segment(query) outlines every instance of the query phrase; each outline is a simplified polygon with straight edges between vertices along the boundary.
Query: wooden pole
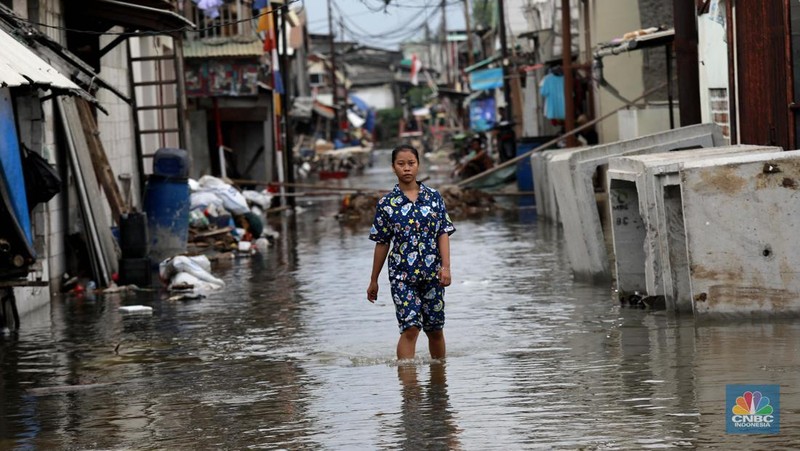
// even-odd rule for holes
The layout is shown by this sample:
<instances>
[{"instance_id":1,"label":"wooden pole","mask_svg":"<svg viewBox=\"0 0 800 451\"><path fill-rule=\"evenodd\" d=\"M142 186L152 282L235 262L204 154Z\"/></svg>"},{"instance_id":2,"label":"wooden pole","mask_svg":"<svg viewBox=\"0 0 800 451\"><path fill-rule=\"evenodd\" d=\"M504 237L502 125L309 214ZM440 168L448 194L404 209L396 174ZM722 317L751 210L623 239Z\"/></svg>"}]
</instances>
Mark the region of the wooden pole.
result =
<instances>
[{"instance_id":1,"label":"wooden pole","mask_svg":"<svg viewBox=\"0 0 800 451\"><path fill-rule=\"evenodd\" d=\"M511 103L511 99L509 81L509 77L507 63L508 55L505 17L504 0L498 0L499 27L501 50L501 64L503 76L503 90L506 109L506 120L509 120L513 111ZM567 2L570 0L562 0Z\"/></svg>"},{"instance_id":2,"label":"wooden pole","mask_svg":"<svg viewBox=\"0 0 800 451\"><path fill-rule=\"evenodd\" d=\"M465 20L467 39L467 48L468 52L467 59L467 67L474 65L474 60L473 47L471 27L470 8L469 4L470 0L464 0L464 8Z\"/></svg>"},{"instance_id":3,"label":"wooden pole","mask_svg":"<svg viewBox=\"0 0 800 451\"><path fill-rule=\"evenodd\" d=\"M114 177L114 173L109 162L102 142L99 137L99 132L88 102L78 97L75 102L87 141L88 148L93 166L98 180L106 195L111 211L113 220L116 224L120 224L120 216L127 212L127 206L124 200Z\"/></svg>"},{"instance_id":4,"label":"wooden pole","mask_svg":"<svg viewBox=\"0 0 800 451\"><path fill-rule=\"evenodd\" d=\"M333 92L332 95L334 109L336 128L338 129L340 121L340 118L338 106L338 84L336 74L335 46L334 41L334 34L332 12L332 0L327 0L329 32L330 63L331 80Z\"/></svg>"},{"instance_id":5,"label":"wooden pole","mask_svg":"<svg viewBox=\"0 0 800 451\"><path fill-rule=\"evenodd\" d=\"M574 129L575 125L574 87L571 50L572 46L571 35L571 14L570 0L562 0L562 65L564 76L565 130L566 143L567 147L574 147L578 144L575 135L570 133Z\"/></svg>"},{"instance_id":6,"label":"wooden pole","mask_svg":"<svg viewBox=\"0 0 800 451\"><path fill-rule=\"evenodd\" d=\"M475 181L484 178L497 171L516 163L538 151L544 150L555 144L569 134L573 135L598 123L614 115L621 110L629 107L639 101L651 95L658 90L667 85L663 83L647 91L640 96L626 104L600 117L586 123L576 128L567 134L555 138L529 151L490 169L461 181L457 183L457 186L462 187Z\"/></svg>"}]
</instances>

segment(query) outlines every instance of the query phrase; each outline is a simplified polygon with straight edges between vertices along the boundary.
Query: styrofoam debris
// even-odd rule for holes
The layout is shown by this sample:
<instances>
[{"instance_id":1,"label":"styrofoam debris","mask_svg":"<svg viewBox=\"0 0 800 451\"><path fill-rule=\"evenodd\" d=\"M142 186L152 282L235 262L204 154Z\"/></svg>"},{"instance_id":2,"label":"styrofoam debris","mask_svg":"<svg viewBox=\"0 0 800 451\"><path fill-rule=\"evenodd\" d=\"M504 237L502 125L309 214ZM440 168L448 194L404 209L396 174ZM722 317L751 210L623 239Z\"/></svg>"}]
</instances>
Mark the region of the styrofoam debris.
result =
<instances>
[{"instance_id":1,"label":"styrofoam debris","mask_svg":"<svg viewBox=\"0 0 800 451\"><path fill-rule=\"evenodd\" d=\"M121 306L119 309L120 312L126 314L152 315L153 311L152 307L141 305L133 305L131 306Z\"/></svg>"}]
</instances>

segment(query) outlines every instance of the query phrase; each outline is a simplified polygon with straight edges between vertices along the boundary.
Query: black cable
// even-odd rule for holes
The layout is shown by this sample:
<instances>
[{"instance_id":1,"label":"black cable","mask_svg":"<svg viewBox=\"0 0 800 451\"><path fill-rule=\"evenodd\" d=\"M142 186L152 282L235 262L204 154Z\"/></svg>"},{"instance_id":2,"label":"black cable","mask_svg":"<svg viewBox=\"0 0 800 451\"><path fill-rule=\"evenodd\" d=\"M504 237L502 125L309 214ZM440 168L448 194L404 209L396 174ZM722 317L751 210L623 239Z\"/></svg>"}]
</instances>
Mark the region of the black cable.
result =
<instances>
[{"instance_id":1,"label":"black cable","mask_svg":"<svg viewBox=\"0 0 800 451\"><path fill-rule=\"evenodd\" d=\"M200 33L218 28L254 20L262 16L271 14L281 9L288 9L291 4L300 2L303 0L291 0L283 5L270 10L269 12L260 13L249 18L226 22L202 28L192 28L187 26L176 29L155 31L121 32L100 31L88 30L81 30L57 26L21 19L16 19L20 22L33 26L38 26L46 28L84 34L107 35L114 35L131 37L140 36L149 36L187 32L193 32Z\"/></svg>"}]
</instances>

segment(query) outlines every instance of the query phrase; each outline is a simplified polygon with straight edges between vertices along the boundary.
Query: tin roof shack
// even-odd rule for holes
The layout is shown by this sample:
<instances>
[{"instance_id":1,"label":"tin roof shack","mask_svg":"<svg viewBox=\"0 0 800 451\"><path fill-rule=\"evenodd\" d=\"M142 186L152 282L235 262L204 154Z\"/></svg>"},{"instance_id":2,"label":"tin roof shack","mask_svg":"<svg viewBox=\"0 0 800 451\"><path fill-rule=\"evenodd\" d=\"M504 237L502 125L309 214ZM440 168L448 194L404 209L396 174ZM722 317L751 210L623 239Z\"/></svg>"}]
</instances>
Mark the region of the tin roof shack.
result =
<instances>
[{"instance_id":1,"label":"tin roof shack","mask_svg":"<svg viewBox=\"0 0 800 451\"><path fill-rule=\"evenodd\" d=\"M781 150L775 147L753 146L726 146L643 155L610 158L607 174L609 198L608 205L616 271L616 285L620 301L635 304L644 301L649 305L664 304L669 311L692 311L688 292L683 287L688 287L688 269L685 265L685 235L679 203L675 205L674 190L679 189L678 166L684 162L705 160L733 154L772 153Z\"/></svg>"},{"instance_id":2,"label":"tin roof shack","mask_svg":"<svg viewBox=\"0 0 800 451\"><path fill-rule=\"evenodd\" d=\"M559 216L564 227L567 251L575 277L579 279L602 281L612 279L611 265L610 233L607 216L600 216L599 211L606 212L605 204L608 200L603 186L604 172L610 158L623 155L665 152L680 149L717 146L723 143L720 128L713 124L702 124L664 132L626 141L591 147L564 149L554 156L547 165L548 179L557 199Z\"/></svg>"},{"instance_id":3,"label":"tin roof shack","mask_svg":"<svg viewBox=\"0 0 800 451\"><path fill-rule=\"evenodd\" d=\"M280 28L274 8L255 12L261 15L256 19L250 3L239 0L219 5L217 16L190 1L185 3L187 16L199 22L198 33L188 33L184 53L189 122L193 131L190 148L193 162L191 176L197 178L202 175L213 174L236 179L271 181L277 179L276 153L279 148L276 117L281 112L279 92L283 90L283 86L275 87L276 80L291 83L272 73L281 69L266 50L254 24L259 21L266 34L272 36L270 46L280 52Z\"/></svg>"},{"instance_id":4,"label":"tin roof shack","mask_svg":"<svg viewBox=\"0 0 800 451\"><path fill-rule=\"evenodd\" d=\"M740 155L683 164L680 169L682 202L687 244L691 295L695 317L706 317L731 315L782 317L800 314L800 275L799 270L800 242L796 239L798 232L798 214L797 191L800 179L800 150L770 154Z\"/></svg>"},{"instance_id":5,"label":"tin roof shack","mask_svg":"<svg viewBox=\"0 0 800 451\"><path fill-rule=\"evenodd\" d=\"M13 9L0 6L0 28L52 66L51 74L62 73L77 87L67 91L59 90L56 80L50 86L51 92L43 93L44 84L33 90L17 90L15 110L21 143L56 166L67 189L46 204L34 209L31 222L34 249L42 264L35 276L57 290L60 277L65 271L95 279L99 287L105 285L115 271L117 251L110 227L121 209L138 203L134 196L122 202L120 192L124 193L125 182L114 178L114 173L124 176L136 188L137 160L131 125L133 113L130 107L128 50L119 43L138 40L137 30L177 29L191 24L170 10L170 3L158 0L135 1L90 0L82 3L80 8L66 8L62 1L38 2L15 1ZM18 290L14 291L20 302L20 313L48 303L50 298L48 290ZM35 57L7 54L3 59L5 68L12 64L31 64ZM73 99L62 96L65 92L77 94ZM9 51L9 46L3 44L3 51Z\"/></svg>"}]
</instances>

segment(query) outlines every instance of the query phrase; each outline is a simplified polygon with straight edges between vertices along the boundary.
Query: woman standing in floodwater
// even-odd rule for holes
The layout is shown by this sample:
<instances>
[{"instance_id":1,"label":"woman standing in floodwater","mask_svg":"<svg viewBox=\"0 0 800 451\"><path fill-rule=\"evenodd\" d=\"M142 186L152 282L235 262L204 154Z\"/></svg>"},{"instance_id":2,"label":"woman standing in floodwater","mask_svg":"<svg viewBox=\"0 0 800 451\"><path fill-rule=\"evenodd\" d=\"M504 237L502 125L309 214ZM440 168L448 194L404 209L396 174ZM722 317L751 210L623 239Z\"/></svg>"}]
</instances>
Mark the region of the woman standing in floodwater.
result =
<instances>
[{"instance_id":1,"label":"woman standing in floodwater","mask_svg":"<svg viewBox=\"0 0 800 451\"><path fill-rule=\"evenodd\" d=\"M421 329L425 332L429 340L429 349L432 359L445 358L445 342L443 330L445 320L444 307L444 288L451 284L449 235L455 232L455 228L446 211L445 204L440 193L418 181L419 159L418 151L411 145L401 145L392 150L392 167L398 180L393 190L379 200L369 238L376 242L371 278L367 293L368 301L375 302L378 294L378 277L389 254L389 280L401 336L397 345L397 359L409 359L414 357L417 339Z\"/></svg>"}]
</instances>

